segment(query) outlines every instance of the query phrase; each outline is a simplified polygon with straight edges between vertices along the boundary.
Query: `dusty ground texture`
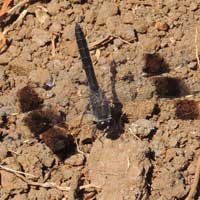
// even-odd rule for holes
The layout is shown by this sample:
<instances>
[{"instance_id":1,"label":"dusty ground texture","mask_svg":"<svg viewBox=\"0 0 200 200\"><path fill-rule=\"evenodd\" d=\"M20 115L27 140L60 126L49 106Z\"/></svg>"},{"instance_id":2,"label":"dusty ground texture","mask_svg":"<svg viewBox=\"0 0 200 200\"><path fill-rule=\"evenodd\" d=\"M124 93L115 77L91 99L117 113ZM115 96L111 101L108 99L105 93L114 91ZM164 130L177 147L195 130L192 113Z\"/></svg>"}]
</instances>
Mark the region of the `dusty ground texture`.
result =
<instances>
[{"instance_id":1,"label":"dusty ground texture","mask_svg":"<svg viewBox=\"0 0 200 200\"><path fill-rule=\"evenodd\" d=\"M47 1L32 1L15 9L12 13L0 19L1 32L8 30L6 35L7 43L1 50L0 57L0 173L0 200L71 200L76 199L151 200L183 200L187 195L192 184L200 146L199 138L200 134L200 100L198 96L200 89L200 74L197 59L198 49L200 49L200 1L185 0L176 1L166 0L162 1L112 0L90 0L86 1L76 0L51 0ZM93 117L87 108L88 102L87 96L88 92L86 79L78 53L75 38L74 27L76 21L82 26L88 41L97 78L107 97L111 98L111 79L115 81L116 94L122 106L121 110L123 115L119 121L121 126L114 129L115 138L109 137L101 131L97 131L97 139L93 140L91 134L94 129ZM114 74L111 69L112 61L116 62ZM21 1L14 0L12 7ZM200 199L198 190L195 199ZM22 18L18 19L21 14Z\"/></svg>"}]
</instances>

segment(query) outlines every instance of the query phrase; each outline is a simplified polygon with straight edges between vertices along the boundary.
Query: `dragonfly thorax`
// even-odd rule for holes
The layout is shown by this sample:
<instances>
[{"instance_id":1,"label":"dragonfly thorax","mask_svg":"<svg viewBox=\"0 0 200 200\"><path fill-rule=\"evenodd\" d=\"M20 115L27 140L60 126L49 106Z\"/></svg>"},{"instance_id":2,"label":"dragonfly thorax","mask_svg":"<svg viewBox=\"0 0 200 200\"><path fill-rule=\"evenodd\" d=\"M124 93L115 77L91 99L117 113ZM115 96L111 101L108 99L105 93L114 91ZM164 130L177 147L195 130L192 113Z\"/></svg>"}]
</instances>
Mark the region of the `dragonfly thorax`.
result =
<instances>
[{"instance_id":1,"label":"dragonfly thorax","mask_svg":"<svg viewBox=\"0 0 200 200\"><path fill-rule=\"evenodd\" d=\"M110 129L112 125L112 118L111 117L103 120L95 121L95 122L97 129L102 130L105 132L108 132L106 131L110 130Z\"/></svg>"}]
</instances>

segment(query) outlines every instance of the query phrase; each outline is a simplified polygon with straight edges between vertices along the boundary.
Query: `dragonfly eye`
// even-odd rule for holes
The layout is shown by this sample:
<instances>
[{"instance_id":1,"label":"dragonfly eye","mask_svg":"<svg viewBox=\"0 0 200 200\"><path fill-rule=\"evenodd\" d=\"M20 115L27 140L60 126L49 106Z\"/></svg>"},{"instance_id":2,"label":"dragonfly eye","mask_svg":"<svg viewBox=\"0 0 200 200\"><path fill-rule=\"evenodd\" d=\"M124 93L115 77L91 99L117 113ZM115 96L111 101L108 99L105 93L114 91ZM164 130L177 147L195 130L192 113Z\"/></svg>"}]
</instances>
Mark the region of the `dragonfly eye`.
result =
<instances>
[{"instance_id":1,"label":"dragonfly eye","mask_svg":"<svg viewBox=\"0 0 200 200\"><path fill-rule=\"evenodd\" d=\"M111 126L111 119L108 119L103 121L97 122L97 129L105 131L105 132L109 130Z\"/></svg>"}]
</instances>

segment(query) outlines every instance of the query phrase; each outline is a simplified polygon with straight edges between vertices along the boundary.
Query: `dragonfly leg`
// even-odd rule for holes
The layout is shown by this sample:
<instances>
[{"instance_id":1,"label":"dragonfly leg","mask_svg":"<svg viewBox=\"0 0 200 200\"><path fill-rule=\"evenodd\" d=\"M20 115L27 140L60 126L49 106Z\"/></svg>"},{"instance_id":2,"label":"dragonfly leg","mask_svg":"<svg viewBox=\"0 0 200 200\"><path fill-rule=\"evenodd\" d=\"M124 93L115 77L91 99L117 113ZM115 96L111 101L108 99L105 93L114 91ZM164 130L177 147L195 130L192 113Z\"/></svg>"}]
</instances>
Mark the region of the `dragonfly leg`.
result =
<instances>
[{"instance_id":1,"label":"dragonfly leg","mask_svg":"<svg viewBox=\"0 0 200 200\"><path fill-rule=\"evenodd\" d=\"M97 131L97 127L95 125L92 130L91 137L92 135L92 141L96 141L95 140L97 137L96 133Z\"/></svg>"},{"instance_id":2,"label":"dragonfly leg","mask_svg":"<svg viewBox=\"0 0 200 200\"><path fill-rule=\"evenodd\" d=\"M94 142L97 138L101 143L103 146L103 141L101 140L104 136L106 134L104 131L104 134L99 137L97 137L96 131L97 133L97 128L95 125L94 128L92 130L92 139Z\"/></svg>"},{"instance_id":3,"label":"dragonfly leg","mask_svg":"<svg viewBox=\"0 0 200 200\"><path fill-rule=\"evenodd\" d=\"M86 106L84 111L83 111L79 124L79 126L80 128L84 117L88 110L90 106L88 103L87 106Z\"/></svg>"}]
</instances>

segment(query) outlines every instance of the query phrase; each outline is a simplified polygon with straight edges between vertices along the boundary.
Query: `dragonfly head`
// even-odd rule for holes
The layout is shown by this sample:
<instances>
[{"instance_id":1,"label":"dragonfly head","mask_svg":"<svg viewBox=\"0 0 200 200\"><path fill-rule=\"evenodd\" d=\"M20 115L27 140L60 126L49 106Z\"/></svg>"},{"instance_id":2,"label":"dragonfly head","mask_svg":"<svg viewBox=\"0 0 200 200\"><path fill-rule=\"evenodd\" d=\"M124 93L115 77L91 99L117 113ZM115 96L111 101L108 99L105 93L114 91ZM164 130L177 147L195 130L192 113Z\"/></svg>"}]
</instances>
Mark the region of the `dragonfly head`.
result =
<instances>
[{"instance_id":1,"label":"dragonfly head","mask_svg":"<svg viewBox=\"0 0 200 200\"><path fill-rule=\"evenodd\" d=\"M105 132L107 132L111 129L112 123L112 119L111 118L107 118L107 119L97 121L96 123L95 121L97 129L101 130Z\"/></svg>"}]
</instances>

